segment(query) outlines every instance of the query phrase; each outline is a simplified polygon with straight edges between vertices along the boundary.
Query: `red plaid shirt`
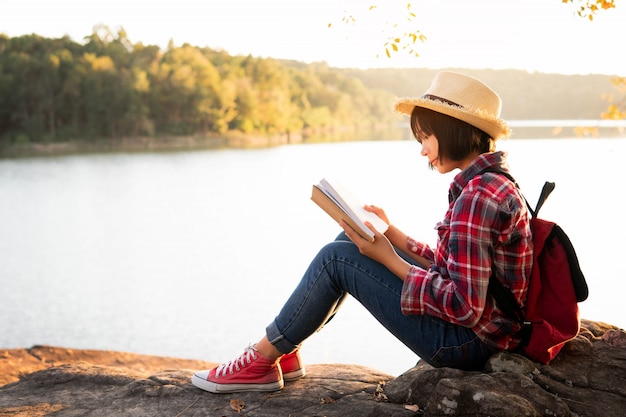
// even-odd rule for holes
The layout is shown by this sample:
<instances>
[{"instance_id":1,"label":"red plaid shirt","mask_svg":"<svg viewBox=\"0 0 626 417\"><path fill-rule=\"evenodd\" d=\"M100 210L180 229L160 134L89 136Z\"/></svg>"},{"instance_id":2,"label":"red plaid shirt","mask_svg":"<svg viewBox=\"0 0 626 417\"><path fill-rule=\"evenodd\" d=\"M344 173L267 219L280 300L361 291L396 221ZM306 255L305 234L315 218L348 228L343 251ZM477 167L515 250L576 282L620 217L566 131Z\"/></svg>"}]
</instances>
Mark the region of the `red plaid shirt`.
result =
<instances>
[{"instance_id":1,"label":"red plaid shirt","mask_svg":"<svg viewBox=\"0 0 626 417\"><path fill-rule=\"evenodd\" d=\"M427 245L408 238L407 249L432 261L430 268L425 270L417 266L411 268L404 282L401 300L403 314L426 314L438 317L448 322L471 328L481 340L492 347L505 350L515 348L521 341L514 336L520 326L503 315L487 292L488 282L494 270L498 279L510 288L522 307L525 303L532 263L532 239L530 227L530 217L524 200L515 185L504 176L492 172L476 175L487 168L508 172L505 152L483 153L454 178L449 190L451 203L443 221L437 223L438 243L434 250Z\"/></svg>"}]
</instances>

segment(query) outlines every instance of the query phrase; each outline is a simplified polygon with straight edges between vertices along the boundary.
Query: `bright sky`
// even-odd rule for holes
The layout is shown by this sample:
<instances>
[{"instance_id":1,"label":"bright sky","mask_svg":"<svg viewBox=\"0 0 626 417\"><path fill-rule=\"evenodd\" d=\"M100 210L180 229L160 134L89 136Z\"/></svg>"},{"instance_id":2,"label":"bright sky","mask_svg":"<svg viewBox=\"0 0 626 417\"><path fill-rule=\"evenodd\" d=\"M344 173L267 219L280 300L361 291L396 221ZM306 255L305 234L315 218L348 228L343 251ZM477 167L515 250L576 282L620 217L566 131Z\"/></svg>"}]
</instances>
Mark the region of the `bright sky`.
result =
<instances>
[{"instance_id":1,"label":"bright sky","mask_svg":"<svg viewBox=\"0 0 626 417\"><path fill-rule=\"evenodd\" d=\"M14 0L0 5L0 32L13 37L33 33L48 37L59 37L66 35L79 42L92 33L94 25L104 24L114 32L123 27L132 43L155 44L165 48L171 39L176 46L184 43L224 50L233 55L250 54L254 56L292 59L305 62L322 61L336 67L412 67L513 68L544 72L626 74L626 59L621 55L626 24L626 0L618 0L616 9L601 12L592 22L574 15L574 6L556 0L411 0L411 10L417 15L411 23L405 22L407 0L203 0L150 1L138 0L111 0L101 1L71 0ZM384 45L394 23L422 32L428 38L426 43L416 45L420 56L394 55L390 60L384 53ZM355 24L346 24L341 19L349 14L356 18ZM379 5L378 9L368 10L370 5Z\"/></svg>"}]
</instances>

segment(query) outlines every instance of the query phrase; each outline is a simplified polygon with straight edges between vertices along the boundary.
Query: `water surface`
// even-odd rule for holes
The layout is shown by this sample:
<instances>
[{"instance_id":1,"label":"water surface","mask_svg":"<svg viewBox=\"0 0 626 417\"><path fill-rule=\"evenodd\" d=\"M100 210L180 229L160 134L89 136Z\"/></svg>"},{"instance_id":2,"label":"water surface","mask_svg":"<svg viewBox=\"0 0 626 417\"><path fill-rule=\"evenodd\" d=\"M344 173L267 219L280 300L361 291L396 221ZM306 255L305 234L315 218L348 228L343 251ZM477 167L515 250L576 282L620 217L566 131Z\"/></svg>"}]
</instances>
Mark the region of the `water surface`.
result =
<instances>
[{"instance_id":1,"label":"water surface","mask_svg":"<svg viewBox=\"0 0 626 417\"><path fill-rule=\"evenodd\" d=\"M42 344L91 349L108 349L224 362L239 354L249 342L256 342L293 288L316 251L338 233L339 229L310 199L311 186L323 177L338 178L365 202L383 206L394 223L416 238L434 244L434 226L446 210L447 188L452 176L429 172L414 140L295 145L259 150L225 150L148 154L117 154L39 158L0 161L0 286L0 316L2 320L0 347L13 348ZM545 179L557 182L557 188L544 207L541 215L561 224L575 244L591 290L590 299L581 305L582 316L626 327L621 298L626 286L616 260L620 259L626 230L619 207L626 140L579 139L571 140L508 140L500 145L509 151L513 174L533 204ZM418 358L388 333L353 300L349 300L335 320L304 344L305 363L358 363L397 375L412 366Z\"/></svg>"}]
</instances>

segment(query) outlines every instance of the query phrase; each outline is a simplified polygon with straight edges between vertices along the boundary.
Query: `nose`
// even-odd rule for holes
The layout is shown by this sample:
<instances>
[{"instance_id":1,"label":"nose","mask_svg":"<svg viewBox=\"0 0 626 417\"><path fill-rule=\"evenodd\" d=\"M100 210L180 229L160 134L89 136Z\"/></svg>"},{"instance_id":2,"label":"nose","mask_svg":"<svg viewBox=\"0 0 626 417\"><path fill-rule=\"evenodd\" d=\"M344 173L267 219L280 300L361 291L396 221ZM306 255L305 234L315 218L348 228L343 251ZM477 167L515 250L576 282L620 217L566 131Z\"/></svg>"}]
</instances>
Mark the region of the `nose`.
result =
<instances>
[{"instance_id":1,"label":"nose","mask_svg":"<svg viewBox=\"0 0 626 417\"><path fill-rule=\"evenodd\" d=\"M428 152L428 150L425 145L423 141L421 144L421 150L420 152L422 156L427 156Z\"/></svg>"}]
</instances>

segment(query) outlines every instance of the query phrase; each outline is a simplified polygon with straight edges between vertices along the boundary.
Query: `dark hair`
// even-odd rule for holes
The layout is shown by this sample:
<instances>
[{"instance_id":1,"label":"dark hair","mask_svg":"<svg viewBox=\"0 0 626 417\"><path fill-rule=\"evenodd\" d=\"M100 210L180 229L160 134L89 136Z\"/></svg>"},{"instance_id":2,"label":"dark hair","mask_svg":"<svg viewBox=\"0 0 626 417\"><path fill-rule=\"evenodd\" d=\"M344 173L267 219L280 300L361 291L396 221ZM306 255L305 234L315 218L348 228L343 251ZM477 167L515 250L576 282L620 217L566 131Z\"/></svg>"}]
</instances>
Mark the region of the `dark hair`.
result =
<instances>
[{"instance_id":1,"label":"dark hair","mask_svg":"<svg viewBox=\"0 0 626 417\"><path fill-rule=\"evenodd\" d=\"M415 138L421 143L421 135L433 135L437 138L439 146L439 157L441 161L449 158L454 161L458 161L462 160L470 154L475 151L482 153L490 152L495 150L495 141L485 132L465 122L447 115L428 109L416 106L412 111L410 123L411 129Z\"/></svg>"}]
</instances>

